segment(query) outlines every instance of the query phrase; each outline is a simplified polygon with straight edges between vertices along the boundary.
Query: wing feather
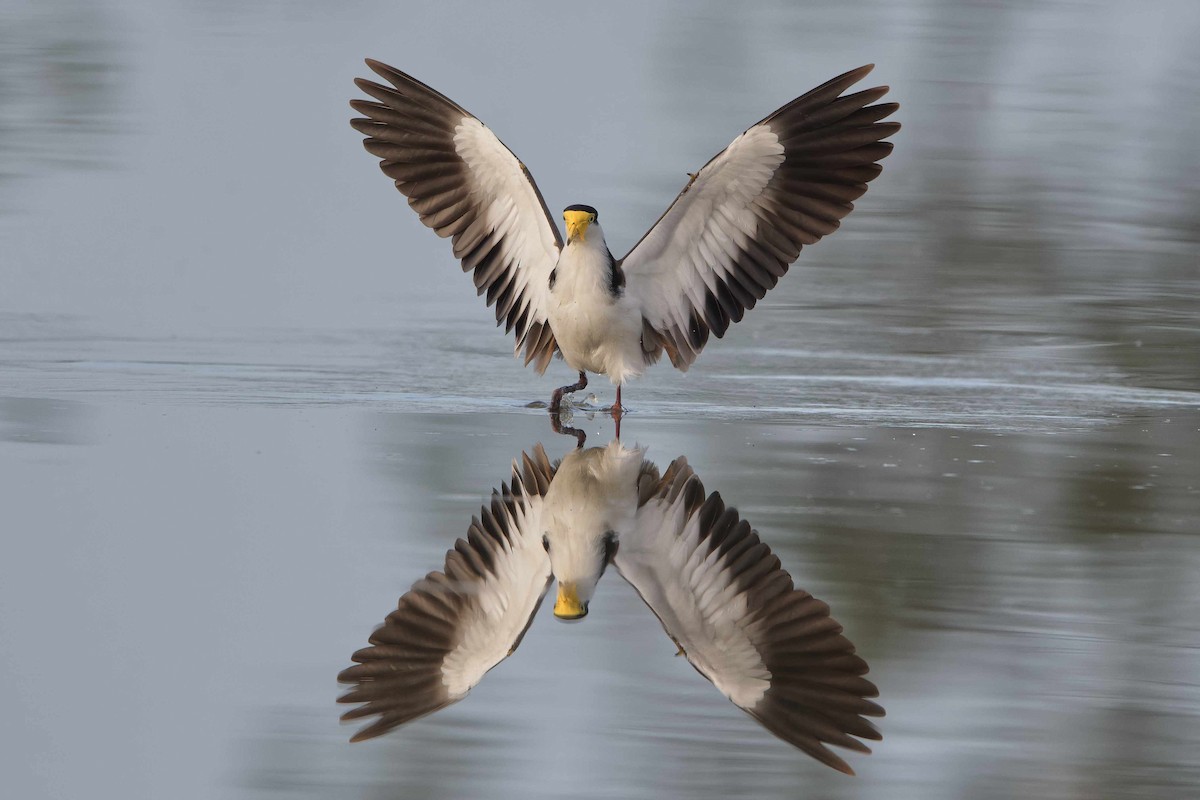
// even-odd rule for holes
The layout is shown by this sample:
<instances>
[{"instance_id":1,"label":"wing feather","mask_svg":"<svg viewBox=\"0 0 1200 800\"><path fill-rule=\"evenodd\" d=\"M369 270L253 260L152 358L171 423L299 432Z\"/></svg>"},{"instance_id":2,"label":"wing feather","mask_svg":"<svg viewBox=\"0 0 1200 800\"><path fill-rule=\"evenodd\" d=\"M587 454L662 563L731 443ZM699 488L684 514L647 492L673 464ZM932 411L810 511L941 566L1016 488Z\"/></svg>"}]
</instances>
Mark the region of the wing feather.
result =
<instances>
[{"instance_id":1,"label":"wing feather","mask_svg":"<svg viewBox=\"0 0 1200 800\"><path fill-rule=\"evenodd\" d=\"M447 554L442 572L433 572L415 583L370 638L370 645L351 655L355 665L340 673L337 680L354 686L339 698L340 703L363 703L343 715L344 721L379 715L379 719L354 735L352 742L370 738L463 699L485 673L516 650L552 579L549 560L542 546L538 525L542 499L555 471L540 445L514 465L511 486L504 483L478 517L473 517L466 539L459 539Z\"/></svg>"},{"instance_id":2,"label":"wing feather","mask_svg":"<svg viewBox=\"0 0 1200 800\"><path fill-rule=\"evenodd\" d=\"M546 310L549 294L549 277L562 246L561 237L528 170L484 124L448 98L403 72L371 59L367 65L391 86L357 78L356 85L374 100L351 100L351 107L364 116L351 120L351 125L366 136L364 147L381 160L381 170L392 179L425 224L443 237L449 237L465 271L473 270L476 288L496 310L497 323L516 333L515 350L543 373L558 347L547 325Z\"/></svg>"},{"instance_id":3,"label":"wing feather","mask_svg":"<svg viewBox=\"0 0 1200 800\"><path fill-rule=\"evenodd\" d=\"M840 76L792 101L740 135L727 148L702 167L659 220L621 262L630 295L641 299L646 352L654 359L664 348L675 367L686 371L713 333L719 338L770 290L806 246L834 232L881 169L877 162L891 153L892 144L882 141L899 130L899 123L881 121L899 108L895 103L871 105L889 90L882 86L842 96L843 91L863 78L872 68L868 65Z\"/></svg>"},{"instance_id":4,"label":"wing feather","mask_svg":"<svg viewBox=\"0 0 1200 800\"><path fill-rule=\"evenodd\" d=\"M862 752L871 752L859 739L880 739L880 734L863 716L883 716L883 708L866 698L878 696L877 688L863 676L868 669L823 603L796 587L771 550L733 508L726 507L717 492L709 496L682 456L661 473L645 472L639 479L639 507L632 531L622 533L614 564L656 615L695 668L731 700L776 735L833 768L853 774L848 764L824 745L831 744Z\"/></svg>"}]
</instances>

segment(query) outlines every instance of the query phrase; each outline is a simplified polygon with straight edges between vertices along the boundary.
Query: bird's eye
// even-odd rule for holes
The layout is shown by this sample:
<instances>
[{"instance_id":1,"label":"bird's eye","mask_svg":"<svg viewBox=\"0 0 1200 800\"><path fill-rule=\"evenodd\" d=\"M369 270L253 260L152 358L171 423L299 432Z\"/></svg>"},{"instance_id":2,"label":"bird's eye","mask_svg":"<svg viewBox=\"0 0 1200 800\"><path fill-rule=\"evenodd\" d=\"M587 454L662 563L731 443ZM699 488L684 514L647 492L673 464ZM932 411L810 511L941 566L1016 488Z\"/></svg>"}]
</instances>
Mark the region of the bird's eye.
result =
<instances>
[{"instance_id":1,"label":"bird's eye","mask_svg":"<svg viewBox=\"0 0 1200 800\"><path fill-rule=\"evenodd\" d=\"M605 553L605 563L606 565L612 562L616 555L619 547L619 542L615 531L609 531L605 536L603 541Z\"/></svg>"},{"instance_id":2,"label":"bird's eye","mask_svg":"<svg viewBox=\"0 0 1200 800\"><path fill-rule=\"evenodd\" d=\"M544 535L542 538L543 549L548 553L550 548L550 543L548 537Z\"/></svg>"}]
</instances>

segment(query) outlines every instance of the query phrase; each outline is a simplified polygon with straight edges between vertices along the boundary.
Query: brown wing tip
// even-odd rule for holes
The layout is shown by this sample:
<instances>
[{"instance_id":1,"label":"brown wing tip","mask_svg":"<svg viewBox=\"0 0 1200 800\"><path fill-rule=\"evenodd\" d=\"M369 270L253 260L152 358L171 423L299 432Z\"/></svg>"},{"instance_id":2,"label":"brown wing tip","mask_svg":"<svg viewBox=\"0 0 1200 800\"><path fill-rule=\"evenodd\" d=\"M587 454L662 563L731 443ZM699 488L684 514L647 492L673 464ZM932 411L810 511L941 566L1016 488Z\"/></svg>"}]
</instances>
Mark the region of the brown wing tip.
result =
<instances>
[{"instance_id":1,"label":"brown wing tip","mask_svg":"<svg viewBox=\"0 0 1200 800\"><path fill-rule=\"evenodd\" d=\"M354 78L354 84L360 89L366 91L371 87L379 89L385 88L382 85L368 79L362 78Z\"/></svg>"},{"instance_id":2,"label":"brown wing tip","mask_svg":"<svg viewBox=\"0 0 1200 800\"><path fill-rule=\"evenodd\" d=\"M365 58L364 63L374 72L382 77L388 78L391 75L397 74L397 70L389 65L376 59L369 58Z\"/></svg>"},{"instance_id":3,"label":"brown wing tip","mask_svg":"<svg viewBox=\"0 0 1200 800\"><path fill-rule=\"evenodd\" d=\"M889 137L894 135L902 128L901 123L896 121L887 121L874 123L883 138Z\"/></svg>"},{"instance_id":4,"label":"brown wing tip","mask_svg":"<svg viewBox=\"0 0 1200 800\"><path fill-rule=\"evenodd\" d=\"M364 727L352 735L349 740L350 743L355 743L379 737L398 726L393 722L385 719L380 719ZM343 721L348 721L343 715Z\"/></svg>"},{"instance_id":5,"label":"brown wing tip","mask_svg":"<svg viewBox=\"0 0 1200 800\"><path fill-rule=\"evenodd\" d=\"M851 84L856 83L873 71L876 65L873 63L869 63L849 71L829 83L844 81L843 80L847 81Z\"/></svg>"},{"instance_id":6,"label":"brown wing tip","mask_svg":"<svg viewBox=\"0 0 1200 800\"><path fill-rule=\"evenodd\" d=\"M812 99L824 97L828 100L836 97L851 86L859 82L874 69L875 65L871 63L846 72L831 79L801 96L805 98Z\"/></svg>"},{"instance_id":7,"label":"brown wing tip","mask_svg":"<svg viewBox=\"0 0 1200 800\"><path fill-rule=\"evenodd\" d=\"M365 704L352 709L343 713L340 717L341 722L349 722L379 713L378 711L370 706L370 704ZM347 700L344 698L338 698L338 702L359 702L354 700Z\"/></svg>"}]
</instances>

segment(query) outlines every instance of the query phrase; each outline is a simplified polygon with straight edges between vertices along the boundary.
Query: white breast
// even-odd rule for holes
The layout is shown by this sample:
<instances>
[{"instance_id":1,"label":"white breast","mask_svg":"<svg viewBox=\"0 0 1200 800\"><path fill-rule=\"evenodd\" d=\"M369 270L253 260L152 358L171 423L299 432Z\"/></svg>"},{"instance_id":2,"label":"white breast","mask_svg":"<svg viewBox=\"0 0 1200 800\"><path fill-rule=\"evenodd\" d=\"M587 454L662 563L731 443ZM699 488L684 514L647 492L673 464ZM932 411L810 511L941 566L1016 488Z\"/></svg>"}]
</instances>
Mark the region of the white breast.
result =
<instances>
[{"instance_id":1,"label":"white breast","mask_svg":"<svg viewBox=\"0 0 1200 800\"><path fill-rule=\"evenodd\" d=\"M645 365L641 347L641 314L622 294L612 295L608 250L601 242L599 246L569 245L562 250L557 266L547 315L559 347L568 365L576 370L607 375L614 384L621 384L642 372Z\"/></svg>"},{"instance_id":2,"label":"white breast","mask_svg":"<svg viewBox=\"0 0 1200 800\"><path fill-rule=\"evenodd\" d=\"M577 583L581 598L588 599L604 568L605 536L611 532L619 536L633 525L637 504L637 480L644 452L641 448L626 448L617 440L606 446L573 451L564 457L546 494L540 523L551 544L549 551L553 574L558 580Z\"/></svg>"}]
</instances>

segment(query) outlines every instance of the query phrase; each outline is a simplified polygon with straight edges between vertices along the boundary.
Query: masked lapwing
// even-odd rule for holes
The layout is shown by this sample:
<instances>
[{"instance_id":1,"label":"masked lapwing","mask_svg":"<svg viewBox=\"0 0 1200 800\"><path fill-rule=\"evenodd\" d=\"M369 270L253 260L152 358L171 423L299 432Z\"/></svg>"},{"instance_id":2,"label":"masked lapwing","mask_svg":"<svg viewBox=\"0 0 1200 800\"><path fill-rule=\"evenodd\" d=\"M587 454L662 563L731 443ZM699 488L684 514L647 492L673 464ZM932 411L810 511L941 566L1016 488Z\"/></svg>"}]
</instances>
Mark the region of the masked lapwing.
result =
<instances>
[{"instance_id":1,"label":"masked lapwing","mask_svg":"<svg viewBox=\"0 0 1200 800\"><path fill-rule=\"evenodd\" d=\"M621 386L666 354L676 368L687 371L712 335L719 338L774 287L804 247L833 232L881 170L879 163L893 148L885 139L899 130L899 123L884 121L899 105L877 102L889 87L842 94L871 71L871 65L852 70L789 102L747 130L694 174L668 209L626 256L617 260L607 247L597 208L579 203L564 209L565 243L528 168L478 119L445 96L407 74L370 59L366 64L389 85L359 79L355 83L374 100L352 99L351 106L362 115L351 124L366 136L365 145L426 225L452 241L453 251L505 328L516 336L515 350L541 374L557 353L578 376L577 382L554 391L550 410L558 412L563 394L585 388L588 372L605 375L618 387L614 415L621 410Z\"/></svg>"},{"instance_id":2,"label":"masked lapwing","mask_svg":"<svg viewBox=\"0 0 1200 800\"><path fill-rule=\"evenodd\" d=\"M707 494L685 458L678 458L662 473L637 450L613 441L609 446L575 450L553 466L540 445L515 462L510 482L502 485L445 559L443 571L429 573L406 593L338 680L354 685L339 701L362 704L344 714L343 719L375 718L352 739L368 739L463 699L485 674L515 651L553 581L558 583L553 615L566 621L586 617L595 587L608 566L612 566L633 586L688 661L729 699L775 735L839 771L854 773L826 744L870 753L861 740L882 738L866 717L883 716L866 664L822 602L797 587L766 544L717 493Z\"/></svg>"}]
</instances>

